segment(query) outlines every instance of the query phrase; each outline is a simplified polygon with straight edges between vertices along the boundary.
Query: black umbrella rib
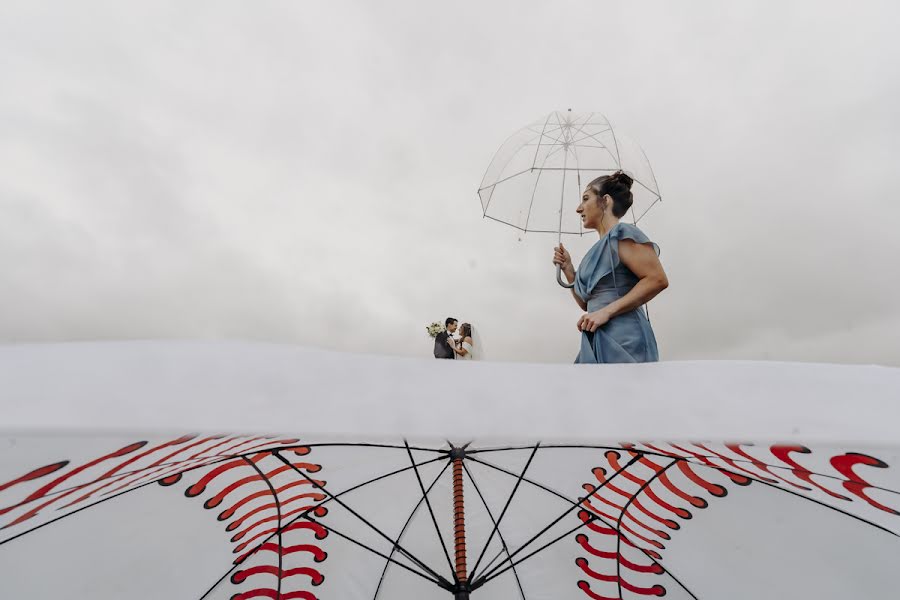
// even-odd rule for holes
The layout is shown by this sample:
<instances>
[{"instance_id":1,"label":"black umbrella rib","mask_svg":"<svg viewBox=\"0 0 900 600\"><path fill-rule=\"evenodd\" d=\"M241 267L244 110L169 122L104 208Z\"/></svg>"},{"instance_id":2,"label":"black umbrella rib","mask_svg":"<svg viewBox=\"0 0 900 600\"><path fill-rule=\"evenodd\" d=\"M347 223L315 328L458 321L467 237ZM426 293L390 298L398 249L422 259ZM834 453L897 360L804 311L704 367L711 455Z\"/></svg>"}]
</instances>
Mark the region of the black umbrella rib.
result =
<instances>
[{"instance_id":1,"label":"black umbrella rib","mask_svg":"<svg viewBox=\"0 0 900 600\"><path fill-rule=\"evenodd\" d=\"M362 543L347 535L338 531L330 525L327 525L307 515L303 515L301 518L318 525L330 532L385 559L390 563L393 563L422 578L445 589L452 589L452 585L442 578L438 579L431 578L420 572L367 545Z\"/></svg>"},{"instance_id":2,"label":"black umbrella rib","mask_svg":"<svg viewBox=\"0 0 900 600\"><path fill-rule=\"evenodd\" d=\"M362 443L344 442L321 442L323 443L294 444L287 446L279 446L271 450L285 450L299 448L345 447L355 447L378 448L404 450L406 446L397 444ZM449 453L446 449L432 448L413 446L412 450L445 454Z\"/></svg>"},{"instance_id":3,"label":"black umbrella rib","mask_svg":"<svg viewBox=\"0 0 900 600\"><path fill-rule=\"evenodd\" d=\"M393 547L389 556L392 557L396 549L396 545L403 537L409 525L421 506L425 499L425 496L422 496L417 503L402 528ZM380 578L372 600L377 600L381 588L391 561L387 561ZM434 479L427 489L426 496L449 467L451 463L449 460L444 467Z\"/></svg>"},{"instance_id":4,"label":"black umbrella rib","mask_svg":"<svg viewBox=\"0 0 900 600\"><path fill-rule=\"evenodd\" d=\"M434 512L430 502L422 480L410 448L407 444L406 449L411 462L424 499L433 523L442 549L445 555L449 567L455 581L457 580L456 570L450 557L445 544Z\"/></svg>"},{"instance_id":5,"label":"black umbrella rib","mask_svg":"<svg viewBox=\"0 0 900 600\"><path fill-rule=\"evenodd\" d=\"M478 567L486 552L489 546L494 534L498 531L500 523L504 517L537 451L540 446L540 441L533 448L532 452L527 461L522 471L519 475L515 484L488 538L483 549L470 572L471 580L474 582Z\"/></svg>"},{"instance_id":6,"label":"black umbrella rib","mask_svg":"<svg viewBox=\"0 0 900 600\"><path fill-rule=\"evenodd\" d=\"M636 456L619 469L593 492L576 503L575 503L531 538L523 544L515 551L511 554L508 560L513 564L513 558L564 518L574 510L581 507L583 503L598 491L610 483L623 472L637 461L640 458ZM502 562L489 572L487 570L483 577L486 581L491 575L504 564ZM481 464L488 464L481 461L475 461Z\"/></svg>"},{"instance_id":7,"label":"black umbrella rib","mask_svg":"<svg viewBox=\"0 0 900 600\"><path fill-rule=\"evenodd\" d=\"M598 515L591 513L587 520L540 547L519 560L512 563L505 568L474 584L473 588L480 587L492 580L498 577L508 570L521 563L570 535L590 523L595 521L599 521L603 523L608 527L612 528L614 526ZM651 557L647 555L652 562L662 568L664 572L684 590L689 595L695 600L698 600L697 596L692 592L677 578L668 570ZM626 537L617 530L617 537L619 540ZM635 544L635 548L642 551L646 556L646 551ZM676 458L667 468L679 461ZM618 557L617 558L617 575L619 574ZM622 597L620 588L618 597ZM617 556L619 547L617 544ZM622 518L620 514L619 523ZM640 490L636 493L640 494Z\"/></svg>"},{"instance_id":8,"label":"black umbrella rib","mask_svg":"<svg viewBox=\"0 0 900 600\"><path fill-rule=\"evenodd\" d=\"M259 542L253 550L249 551L246 555L248 557L279 533L320 506L322 506L330 502L334 498L330 497L329 498L311 507L302 513L293 518L277 531ZM336 494L336 496L340 496L356 490L373 483L412 469L412 466L401 468L385 474L380 475L374 478L351 487ZM236 563L208 589L198 600L202 600L206 597L240 565ZM443 459L443 457L438 457L418 464L420 467Z\"/></svg>"},{"instance_id":9,"label":"black umbrella rib","mask_svg":"<svg viewBox=\"0 0 900 600\"><path fill-rule=\"evenodd\" d=\"M90 504L73 510L65 514L44 522L29 529L21 532L9 538L0 541L0 546L7 543L52 524L58 521L74 515L94 506L132 492L136 491L152 484L156 483L156 479L125 490L104 498L98 500Z\"/></svg>"},{"instance_id":10,"label":"black umbrella rib","mask_svg":"<svg viewBox=\"0 0 900 600\"><path fill-rule=\"evenodd\" d=\"M495 527L498 525L487 503L465 461L463 461L463 467L478 495L488 515ZM513 568L513 573L522 598L522 600L526 600L525 594L517 571ZM502 534L498 527L497 532L503 549L509 557L510 552L508 547ZM496 558L484 568L489 568Z\"/></svg>"},{"instance_id":11,"label":"black umbrella rib","mask_svg":"<svg viewBox=\"0 0 900 600\"><path fill-rule=\"evenodd\" d=\"M874 522L816 499L810 497L782 486L758 479L753 480L779 491L790 494L802 499L819 505L842 514L885 532L895 537L900 538L900 534ZM723 471L727 471L727 469L705 465L699 465Z\"/></svg>"},{"instance_id":12,"label":"black umbrella rib","mask_svg":"<svg viewBox=\"0 0 900 600\"><path fill-rule=\"evenodd\" d=\"M669 459L676 458L696 466L714 469L724 472L734 473L762 483L761 476L745 470L739 474L725 466L711 465L700 461L700 457L704 458L724 460L724 457L714 454L697 453L697 456L686 456L646 450L635 448L625 448L617 446L570 444L542 444L542 450L561 449L586 449L609 450L620 452L632 452L646 456ZM528 449L532 446L511 446L470 450L467 454L482 454L486 453ZM842 477L809 470L804 468L804 472L824 478L842 482L851 481ZM759 463L767 467L787 471L794 471L794 467L772 464L759 459ZM882 487L871 483L870 488L893 494L900 494L900 490ZM728 457L732 462L750 465L755 463L747 459L735 457Z\"/></svg>"},{"instance_id":13,"label":"black umbrella rib","mask_svg":"<svg viewBox=\"0 0 900 600\"><path fill-rule=\"evenodd\" d=\"M658 566L674 581L692 597L696 598L672 573L650 555L646 550L635 544L634 547L641 551L652 563ZM531 484L572 504L579 504L557 491L527 478L523 478L524 482ZM487 462L468 457L469 459L504 473L515 478L517 474ZM613 525L592 512L588 521L599 520L608 527L612 529ZM496 578L500 573L492 574L491 579ZM484 585L485 581L480 581L478 586ZM583 524L568 533L574 532L584 524ZM524 559L515 562L515 564L521 563ZM528 557L533 556L534 552L528 555ZM627 536L622 535L627 540Z\"/></svg>"},{"instance_id":14,"label":"black umbrella rib","mask_svg":"<svg viewBox=\"0 0 900 600\"><path fill-rule=\"evenodd\" d=\"M277 452L272 452L273 456L286 464L298 474L312 484L315 488L320 490L353 515L367 525L380 536L392 544L411 560L440 581L442 578L422 561L398 544L372 523L333 494L303 472ZM301 516L307 518L309 511L305 511ZM414 462L412 468L418 471Z\"/></svg>"}]
</instances>

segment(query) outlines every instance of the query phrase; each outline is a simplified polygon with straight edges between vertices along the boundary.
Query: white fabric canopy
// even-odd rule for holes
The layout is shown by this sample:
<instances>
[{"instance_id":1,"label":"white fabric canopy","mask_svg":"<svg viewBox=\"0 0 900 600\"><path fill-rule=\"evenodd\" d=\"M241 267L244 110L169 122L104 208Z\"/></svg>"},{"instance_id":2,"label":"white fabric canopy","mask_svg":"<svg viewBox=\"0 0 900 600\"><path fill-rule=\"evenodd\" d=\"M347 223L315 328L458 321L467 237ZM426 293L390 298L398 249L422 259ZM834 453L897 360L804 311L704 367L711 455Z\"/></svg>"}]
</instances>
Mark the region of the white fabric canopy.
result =
<instances>
[{"instance_id":1,"label":"white fabric canopy","mask_svg":"<svg viewBox=\"0 0 900 600\"><path fill-rule=\"evenodd\" d=\"M9 429L263 431L294 430L374 436L387 435L566 439L689 439L696 438L900 443L900 368L764 362L668 362L652 364L591 366L443 361L340 353L269 344L217 343L132 342L0 346L0 388L5 392L0 426Z\"/></svg>"}]
</instances>

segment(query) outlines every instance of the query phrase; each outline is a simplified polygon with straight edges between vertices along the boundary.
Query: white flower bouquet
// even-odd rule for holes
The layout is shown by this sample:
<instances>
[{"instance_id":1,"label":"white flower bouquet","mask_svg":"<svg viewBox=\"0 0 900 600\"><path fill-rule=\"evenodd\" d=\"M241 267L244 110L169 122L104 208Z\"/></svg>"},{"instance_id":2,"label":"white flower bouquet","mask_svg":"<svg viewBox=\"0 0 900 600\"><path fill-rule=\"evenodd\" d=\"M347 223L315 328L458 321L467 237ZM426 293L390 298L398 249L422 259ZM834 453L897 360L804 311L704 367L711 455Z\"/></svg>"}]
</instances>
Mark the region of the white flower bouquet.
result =
<instances>
[{"instance_id":1,"label":"white flower bouquet","mask_svg":"<svg viewBox=\"0 0 900 600\"><path fill-rule=\"evenodd\" d=\"M426 326L426 330L428 334L431 338L435 338L438 334L444 331L445 329L444 325L439 322L434 322Z\"/></svg>"}]
</instances>

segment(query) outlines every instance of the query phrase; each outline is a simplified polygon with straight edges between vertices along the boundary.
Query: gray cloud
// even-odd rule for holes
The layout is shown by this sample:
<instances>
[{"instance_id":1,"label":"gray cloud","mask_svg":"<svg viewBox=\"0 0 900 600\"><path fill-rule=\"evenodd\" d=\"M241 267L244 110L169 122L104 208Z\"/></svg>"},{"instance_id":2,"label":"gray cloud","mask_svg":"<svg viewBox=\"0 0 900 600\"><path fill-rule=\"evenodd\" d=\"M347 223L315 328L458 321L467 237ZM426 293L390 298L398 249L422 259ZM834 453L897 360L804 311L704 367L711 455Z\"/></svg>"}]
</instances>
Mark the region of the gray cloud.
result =
<instances>
[{"instance_id":1,"label":"gray cloud","mask_svg":"<svg viewBox=\"0 0 900 600\"><path fill-rule=\"evenodd\" d=\"M900 363L893 343L900 334L900 281L895 276L900 208L893 198L900 147L900 77L889 58L898 52L892 29L900 9L886 1L832 7L814 3L559 3L526 9L514 2L463 3L438 8L405 2L159 4L139 7L108 3L5 3L0 16L0 142L0 339L10 341L167 337L264 339L349 350L428 356L424 324L451 314L480 326L494 359L568 362L576 352L578 309L554 283L549 257L553 238L525 237L482 218L475 190L493 153L508 134L552 109L599 110L643 144L654 166L665 200L647 218L643 228L660 243L672 286L650 308L665 359L730 358ZM588 237L569 243L578 256L594 241Z\"/></svg>"}]
</instances>

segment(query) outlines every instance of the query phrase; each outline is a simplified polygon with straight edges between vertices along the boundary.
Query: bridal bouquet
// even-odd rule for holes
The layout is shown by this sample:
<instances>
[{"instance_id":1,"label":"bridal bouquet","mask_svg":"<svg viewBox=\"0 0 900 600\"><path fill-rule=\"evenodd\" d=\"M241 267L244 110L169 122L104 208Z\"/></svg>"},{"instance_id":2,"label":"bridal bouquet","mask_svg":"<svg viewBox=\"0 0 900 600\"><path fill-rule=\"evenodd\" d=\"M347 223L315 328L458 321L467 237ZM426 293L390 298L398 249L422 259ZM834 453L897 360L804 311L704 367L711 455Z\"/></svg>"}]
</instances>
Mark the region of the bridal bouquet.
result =
<instances>
[{"instance_id":1,"label":"bridal bouquet","mask_svg":"<svg viewBox=\"0 0 900 600\"><path fill-rule=\"evenodd\" d=\"M444 325L438 322L434 322L426 326L426 330L428 334L431 338L435 338L437 335L445 330Z\"/></svg>"}]
</instances>

